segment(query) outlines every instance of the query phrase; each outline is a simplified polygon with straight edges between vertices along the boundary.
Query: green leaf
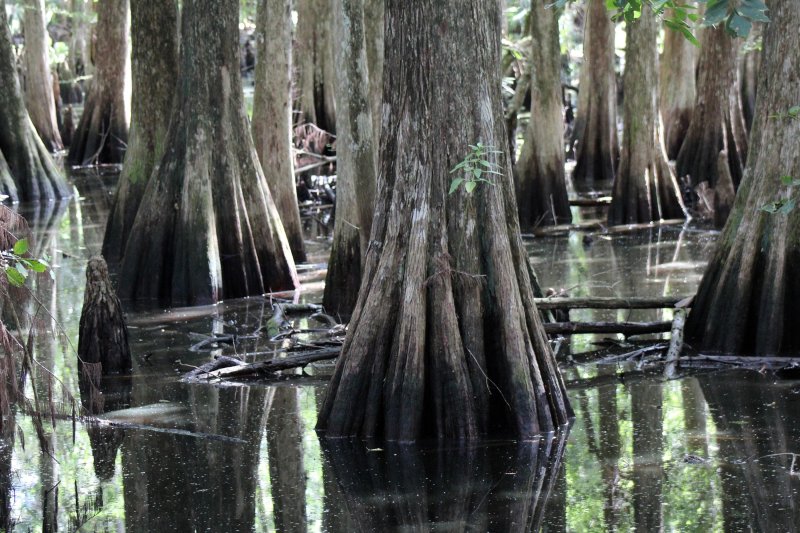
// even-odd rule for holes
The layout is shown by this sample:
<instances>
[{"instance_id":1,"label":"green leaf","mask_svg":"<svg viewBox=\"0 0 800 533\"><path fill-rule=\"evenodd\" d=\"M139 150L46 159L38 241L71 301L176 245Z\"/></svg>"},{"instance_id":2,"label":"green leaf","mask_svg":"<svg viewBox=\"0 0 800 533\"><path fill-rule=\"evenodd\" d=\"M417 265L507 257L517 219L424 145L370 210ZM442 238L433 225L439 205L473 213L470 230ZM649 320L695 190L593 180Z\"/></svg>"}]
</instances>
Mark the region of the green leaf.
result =
<instances>
[{"instance_id":1,"label":"green leaf","mask_svg":"<svg viewBox=\"0 0 800 533\"><path fill-rule=\"evenodd\" d=\"M24 277L22 278L27 278L28 274L28 271L24 265L20 262L19 262L15 265L15 269Z\"/></svg>"},{"instance_id":2,"label":"green leaf","mask_svg":"<svg viewBox=\"0 0 800 533\"><path fill-rule=\"evenodd\" d=\"M786 186L789 186L793 184L793 179L791 176L785 175L780 178L782 184Z\"/></svg>"},{"instance_id":3,"label":"green leaf","mask_svg":"<svg viewBox=\"0 0 800 533\"><path fill-rule=\"evenodd\" d=\"M744 18L735 12L728 20L726 26L728 30L737 36L742 38L747 37L752 27L752 22Z\"/></svg>"},{"instance_id":4,"label":"green leaf","mask_svg":"<svg viewBox=\"0 0 800 533\"><path fill-rule=\"evenodd\" d=\"M728 14L728 0L709 0L704 17L703 25L708 26L713 26L724 20Z\"/></svg>"},{"instance_id":5,"label":"green leaf","mask_svg":"<svg viewBox=\"0 0 800 533\"><path fill-rule=\"evenodd\" d=\"M787 113L790 117L795 118L799 116L800 116L800 106L792 106L788 111Z\"/></svg>"},{"instance_id":6,"label":"green leaf","mask_svg":"<svg viewBox=\"0 0 800 533\"><path fill-rule=\"evenodd\" d=\"M25 262L30 269L38 273L44 273L47 269L46 265L37 260L27 260Z\"/></svg>"},{"instance_id":7,"label":"green leaf","mask_svg":"<svg viewBox=\"0 0 800 533\"><path fill-rule=\"evenodd\" d=\"M474 176L476 179L480 179L483 172L484 171L479 168L475 168L472 172Z\"/></svg>"},{"instance_id":8,"label":"green leaf","mask_svg":"<svg viewBox=\"0 0 800 533\"><path fill-rule=\"evenodd\" d=\"M19 287L23 286L25 282L25 277L20 274L17 270L11 267L6 267L5 272L8 280L10 284L14 286Z\"/></svg>"},{"instance_id":9,"label":"green leaf","mask_svg":"<svg viewBox=\"0 0 800 533\"><path fill-rule=\"evenodd\" d=\"M451 194L455 192L464 180L463 178L456 178L452 180L448 194Z\"/></svg>"},{"instance_id":10,"label":"green leaf","mask_svg":"<svg viewBox=\"0 0 800 533\"><path fill-rule=\"evenodd\" d=\"M13 249L14 254L20 256L25 254L28 250L28 243L26 239L20 239L14 244Z\"/></svg>"},{"instance_id":11,"label":"green leaf","mask_svg":"<svg viewBox=\"0 0 800 533\"><path fill-rule=\"evenodd\" d=\"M467 181L465 184L465 188L466 192L471 194L476 187L477 185L478 184L474 181Z\"/></svg>"},{"instance_id":12,"label":"green leaf","mask_svg":"<svg viewBox=\"0 0 800 533\"><path fill-rule=\"evenodd\" d=\"M782 205L779 211L780 213L784 215L788 215L795 207L795 201L791 199L789 199Z\"/></svg>"},{"instance_id":13,"label":"green leaf","mask_svg":"<svg viewBox=\"0 0 800 533\"><path fill-rule=\"evenodd\" d=\"M773 214L775 213L782 207L783 203L779 201L777 201L764 205L759 209L768 213Z\"/></svg>"}]
</instances>

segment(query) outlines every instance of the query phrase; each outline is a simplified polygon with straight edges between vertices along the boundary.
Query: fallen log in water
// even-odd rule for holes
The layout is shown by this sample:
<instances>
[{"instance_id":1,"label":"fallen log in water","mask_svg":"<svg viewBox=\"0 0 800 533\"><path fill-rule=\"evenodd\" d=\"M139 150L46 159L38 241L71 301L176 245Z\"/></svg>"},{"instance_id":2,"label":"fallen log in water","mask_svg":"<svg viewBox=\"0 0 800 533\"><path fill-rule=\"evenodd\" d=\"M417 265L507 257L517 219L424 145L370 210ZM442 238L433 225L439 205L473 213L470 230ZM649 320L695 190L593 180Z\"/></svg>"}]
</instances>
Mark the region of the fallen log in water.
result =
<instances>
[{"instance_id":1,"label":"fallen log in water","mask_svg":"<svg viewBox=\"0 0 800 533\"><path fill-rule=\"evenodd\" d=\"M690 298L682 297L547 297L543 298L535 298L535 303L539 309L650 309L684 307L679 304L686 301Z\"/></svg>"},{"instance_id":2,"label":"fallen log in water","mask_svg":"<svg viewBox=\"0 0 800 533\"><path fill-rule=\"evenodd\" d=\"M612 197L608 196L601 196L603 197L591 198L577 198L569 200L569 206L590 207L601 207L610 206Z\"/></svg>"},{"instance_id":3,"label":"fallen log in water","mask_svg":"<svg viewBox=\"0 0 800 533\"><path fill-rule=\"evenodd\" d=\"M679 358L683 347L683 332L686 319L686 309L680 309L675 312L671 332L671 341L666 356L666 365L663 376L667 379L671 379L675 377Z\"/></svg>"},{"instance_id":4,"label":"fallen log in water","mask_svg":"<svg viewBox=\"0 0 800 533\"><path fill-rule=\"evenodd\" d=\"M626 335L633 335L670 332L672 323L668 321L660 321L658 322L564 322L548 323L544 324L545 332L549 334L563 334L620 333Z\"/></svg>"},{"instance_id":5,"label":"fallen log in water","mask_svg":"<svg viewBox=\"0 0 800 533\"><path fill-rule=\"evenodd\" d=\"M210 371L206 373L195 376L195 379L202 379L227 378L253 376L306 366L311 363L319 361L335 359L341 353L341 346L335 346L311 351L272 360L232 366Z\"/></svg>"},{"instance_id":6,"label":"fallen log in water","mask_svg":"<svg viewBox=\"0 0 800 533\"><path fill-rule=\"evenodd\" d=\"M604 233L625 233L645 229L655 228L660 226L684 224L686 219L669 219L648 223L630 224L613 226L609 227L604 221L592 221L543 227L535 229L532 234L528 233L521 234L523 238L532 238L559 234L572 231L600 231Z\"/></svg>"}]
</instances>

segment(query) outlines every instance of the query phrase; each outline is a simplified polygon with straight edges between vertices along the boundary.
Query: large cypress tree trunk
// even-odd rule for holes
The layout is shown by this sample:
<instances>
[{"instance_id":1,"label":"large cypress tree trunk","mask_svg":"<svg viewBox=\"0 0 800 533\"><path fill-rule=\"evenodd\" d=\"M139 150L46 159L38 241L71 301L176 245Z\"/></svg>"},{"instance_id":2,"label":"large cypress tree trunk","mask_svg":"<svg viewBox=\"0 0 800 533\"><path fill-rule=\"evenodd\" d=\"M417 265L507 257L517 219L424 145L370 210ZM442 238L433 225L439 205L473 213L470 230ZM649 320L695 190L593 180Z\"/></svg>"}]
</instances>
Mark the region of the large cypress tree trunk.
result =
<instances>
[{"instance_id":1,"label":"large cypress tree trunk","mask_svg":"<svg viewBox=\"0 0 800 533\"><path fill-rule=\"evenodd\" d=\"M560 67L560 50L558 34L558 10L546 7L548 0L534 0L530 17L531 43L529 68L531 79L531 94L530 117L521 154L515 166L515 173L520 224L524 231L538 226L568 223L572 220L566 186L564 164L564 134L562 110Z\"/></svg>"},{"instance_id":2,"label":"large cypress tree trunk","mask_svg":"<svg viewBox=\"0 0 800 533\"><path fill-rule=\"evenodd\" d=\"M655 15L649 5L644 5L639 19L627 25L626 50L626 63L623 81L625 97L623 105L623 137L621 161L613 187L613 193L608 218L610 224L640 223L685 216L677 182L668 165L662 137L657 105L658 83L657 23Z\"/></svg>"},{"instance_id":3,"label":"large cypress tree trunk","mask_svg":"<svg viewBox=\"0 0 800 533\"><path fill-rule=\"evenodd\" d=\"M663 51L661 57L659 78L660 96L660 108L667 154L670 159L675 159L679 152L690 123L696 96L696 81L697 47L684 37L680 32L670 29L665 29Z\"/></svg>"},{"instance_id":4,"label":"large cypress tree trunk","mask_svg":"<svg viewBox=\"0 0 800 533\"><path fill-rule=\"evenodd\" d=\"M325 131L334 132L336 123L334 92L335 76L331 36L331 23L332 19L331 4L332 0L298 0L297 36L295 40L295 55L297 59L297 81L298 93L296 107L300 112L301 122L313 123Z\"/></svg>"},{"instance_id":5,"label":"large cypress tree trunk","mask_svg":"<svg viewBox=\"0 0 800 533\"><path fill-rule=\"evenodd\" d=\"M317 423L331 437L360 435L407 441L430 435L441 438L466 439L489 433L504 433L525 439L564 424L571 413L564 387L534 302L532 272L520 236L508 151L489 155L487 161L506 169L489 183L480 183L470 195L463 186L450 195L451 169L463 159L471 144L506 147L500 87L500 20L497 3L478 0L422 0L409 4L401 0L386 2L384 93L384 122L378 190L371 237L359 297L346 340Z\"/></svg>"},{"instance_id":6,"label":"large cypress tree trunk","mask_svg":"<svg viewBox=\"0 0 800 533\"><path fill-rule=\"evenodd\" d=\"M369 76L369 85L370 99L372 103L373 133L375 137L376 159L380 140L381 122L382 82L384 50L384 30L385 0L365 0L364 9L364 17L366 48Z\"/></svg>"},{"instance_id":7,"label":"large cypress tree trunk","mask_svg":"<svg viewBox=\"0 0 800 533\"><path fill-rule=\"evenodd\" d=\"M616 120L617 116L616 85L614 66L614 25L606 8L604 0L590 0L585 17L584 44L584 61L580 77L577 115L573 132L573 139L576 143L576 166L573 173L573 180L599 180L610 181L614 178L619 157Z\"/></svg>"},{"instance_id":8,"label":"large cypress tree trunk","mask_svg":"<svg viewBox=\"0 0 800 533\"><path fill-rule=\"evenodd\" d=\"M732 96L736 82L736 61L737 41L728 34L723 24L716 28L709 28L703 31L698 67L697 94L691 121L676 161L678 177L690 176L692 186L706 180L711 188L715 187L719 177L717 160L719 152L725 148L728 155L728 163L735 185L740 183L747 147L742 145L743 139L736 134L745 130L744 126L739 95Z\"/></svg>"},{"instance_id":9,"label":"large cypress tree trunk","mask_svg":"<svg viewBox=\"0 0 800 533\"><path fill-rule=\"evenodd\" d=\"M761 208L775 201L796 201L797 192L781 183L780 176L800 177L800 120L793 118L770 118L777 113L783 113L800 102L800 32L800 2L772 1L769 6L771 22L765 26L762 63L748 165L733 210L719 239L715 253L702 280L686 326L686 340L696 349L709 352L768 355L797 355L800 351L800 329L795 326L800 308L800 282L793 271L800 258L800 241L796 238L800 224L800 210L796 206L787 213L768 213Z\"/></svg>"},{"instance_id":10,"label":"large cypress tree trunk","mask_svg":"<svg viewBox=\"0 0 800 533\"><path fill-rule=\"evenodd\" d=\"M761 51L755 44L762 40L763 27L761 23L755 23L748 37L747 42L741 55L738 69L741 92L742 110L745 122L748 132L751 130L754 117L756 96L761 59Z\"/></svg>"},{"instance_id":11,"label":"large cypress tree trunk","mask_svg":"<svg viewBox=\"0 0 800 533\"><path fill-rule=\"evenodd\" d=\"M336 70L337 122L337 191L336 222L324 296L324 306L328 310L345 316L352 313L360 281L361 263L368 246L373 213L377 158L372 113L374 103L370 96L368 61L365 37L364 0L334 0L334 34ZM353 237L360 242L352 242Z\"/></svg>"},{"instance_id":12,"label":"large cypress tree trunk","mask_svg":"<svg viewBox=\"0 0 800 533\"><path fill-rule=\"evenodd\" d=\"M57 124L53 86L48 56L49 38L45 25L45 9L44 0L26 0L24 4L25 58L26 71L25 90L25 95L28 112L35 128L46 147L51 151L60 151L63 147Z\"/></svg>"},{"instance_id":13,"label":"large cypress tree trunk","mask_svg":"<svg viewBox=\"0 0 800 533\"><path fill-rule=\"evenodd\" d=\"M257 17L257 30L259 34L257 44L257 63L255 69L255 89L252 122L252 133L258 155L271 192L276 204L295 262L305 261L306 257L296 193L291 136L292 132L291 107L292 29L292 2L283 0L262 0L258 2Z\"/></svg>"},{"instance_id":14,"label":"large cypress tree trunk","mask_svg":"<svg viewBox=\"0 0 800 533\"><path fill-rule=\"evenodd\" d=\"M70 44L69 61L70 67L73 73L79 77L92 75L94 70L90 55L90 16L91 4L87 7L87 0L71 0L71 8L72 20L71 29L72 31Z\"/></svg>"},{"instance_id":15,"label":"large cypress tree trunk","mask_svg":"<svg viewBox=\"0 0 800 533\"><path fill-rule=\"evenodd\" d=\"M178 75L178 6L176 0L131 0L132 77L133 89L131 131L123 168L118 184L114 203L110 212L103 243L103 255L110 264L121 262L124 249L147 184L155 166L163 155Z\"/></svg>"},{"instance_id":16,"label":"large cypress tree trunk","mask_svg":"<svg viewBox=\"0 0 800 533\"><path fill-rule=\"evenodd\" d=\"M126 85L129 81L130 71L130 59L128 41L130 21L128 14L129 0L104 0L96 4L98 18L96 27L97 35L95 60L96 68L89 93L84 106L84 111L73 137L68 156L68 162L73 165L122 163L128 139L129 111L126 96L129 92Z\"/></svg>"},{"instance_id":17,"label":"large cypress tree trunk","mask_svg":"<svg viewBox=\"0 0 800 533\"><path fill-rule=\"evenodd\" d=\"M35 130L26 110L15 67L13 48L5 10L5 0L0 0L0 193L9 196L12 201L25 200L38 200L47 201L70 196L70 190Z\"/></svg>"},{"instance_id":18,"label":"large cypress tree trunk","mask_svg":"<svg viewBox=\"0 0 800 533\"><path fill-rule=\"evenodd\" d=\"M297 278L288 243L259 163L249 131L240 84L238 52L238 0L191 0L184 2L181 22L180 77L168 133L165 141L166 151L148 184L125 250L118 290L123 298L158 299L168 304L197 304L297 287Z\"/></svg>"}]
</instances>

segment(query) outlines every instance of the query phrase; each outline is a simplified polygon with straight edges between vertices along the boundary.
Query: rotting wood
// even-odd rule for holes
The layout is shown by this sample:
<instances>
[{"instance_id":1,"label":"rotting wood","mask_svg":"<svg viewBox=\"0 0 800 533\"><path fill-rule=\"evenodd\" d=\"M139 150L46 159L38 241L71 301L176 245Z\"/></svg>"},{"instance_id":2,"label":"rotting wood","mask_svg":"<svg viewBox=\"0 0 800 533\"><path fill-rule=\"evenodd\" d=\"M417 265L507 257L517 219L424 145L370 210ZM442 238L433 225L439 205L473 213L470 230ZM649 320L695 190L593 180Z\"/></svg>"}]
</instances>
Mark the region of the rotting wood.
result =
<instances>
[{"instance_id":1,"label":"rotting wood","mask_svg":"<svg viewBox=\"0 0 800 533\"><path fill-rule=\"evenodd\" d=\"M600 333L620 333L626 335L632 335L656 333L663 333L671 330L672 323L668 321L661 321L657 322L568 322L550 323L544 324L545 332L549 334L577 334Z\"/></svg>"},{"instance_id":2,"label":"rotting wood","mask_svg":"<svg viewBox=\"0 0 800 533\"><path fill-rule=\"evenodd\" d=\"M535 298L538 309L647 309L670 308L676 307L687 297L676 297L575 297Z\"/></svg>"},{"instance_id":3,"label":"rotting wood","mask_svg":"<svg viewBox=\"0 0 800 533\"><path fill-rule=\"evenodd\" d=\"M671 338L669 348L666 355L666 366L664 372L664 376L667 380L675 378L678 361L683 347L683 334L687 313L685 309L678 309L674 314L671 332Z\"/></svg>"}]
</instances>

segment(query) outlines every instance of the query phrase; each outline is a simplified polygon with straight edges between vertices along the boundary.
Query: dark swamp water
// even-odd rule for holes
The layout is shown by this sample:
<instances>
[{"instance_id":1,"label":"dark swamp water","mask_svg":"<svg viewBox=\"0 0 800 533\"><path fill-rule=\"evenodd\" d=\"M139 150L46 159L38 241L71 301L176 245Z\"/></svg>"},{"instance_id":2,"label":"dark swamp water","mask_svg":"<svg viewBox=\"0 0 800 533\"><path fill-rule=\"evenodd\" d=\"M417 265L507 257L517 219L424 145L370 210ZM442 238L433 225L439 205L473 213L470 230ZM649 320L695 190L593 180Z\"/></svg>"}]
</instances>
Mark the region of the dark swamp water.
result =
<instances>
[{"instance_id":1,"label":"dark swamp water","mask_svg":"<svg viewBox=\"0 0 800 533\"><path fill-rule=\"evenodd\" d=\"M0 444L0 526L19 531L429 531L796 531L800 525L800 461L794 466L794 453L800 453L800 381L778 380L768 373L736 370L705 371L671 381L640 374L619 377L618 365L563 364L563 372L577 416L570 431L532 443L490 442L468 447L404 447L321 441L313 430L330 365L307 369L308 377L289 376L267 382L216 385L180 383L180 374L231 348L190 352L199 334L254 331L271 314L269 301L255 298L205 308L132 312L128 315L135 371L132 377L112 384L102 409L121 427L75 425L67 418L45 423L45 438L52 453L42 453L30 415L17 411L15 437ZM543 287L567 288L571 295L626 296L688 295L694 292L716 235L693 227L663 227L634 233L554 236L527 241ZM34 227L37 252L54 258L55 281L35 287L38 298L50 308L66 335L39 335L34 347L39 363L63 381L65 390L79 398L76 358L70 345L76 345L86 259L100 250L114 177L86 173L74 179L81 197L66 204L36 209L21 207ZM572 319L669 320L669 311L612 312L573 312ZM327 246L316 221L308 221L312 263L325 262ZM320 300L322 274L311 267L304 274L303 301ZM256 353L251 360L273 356L281 347L261 340L235 349ZM601 336L579 336L567 347L574 353L588 351ZM316 327L309 319L301 318L297 327ZM58 386L52 386L55 403L62 397ZM41 370L32 378L47 381Z\"/></svg>"}]
</instances>

